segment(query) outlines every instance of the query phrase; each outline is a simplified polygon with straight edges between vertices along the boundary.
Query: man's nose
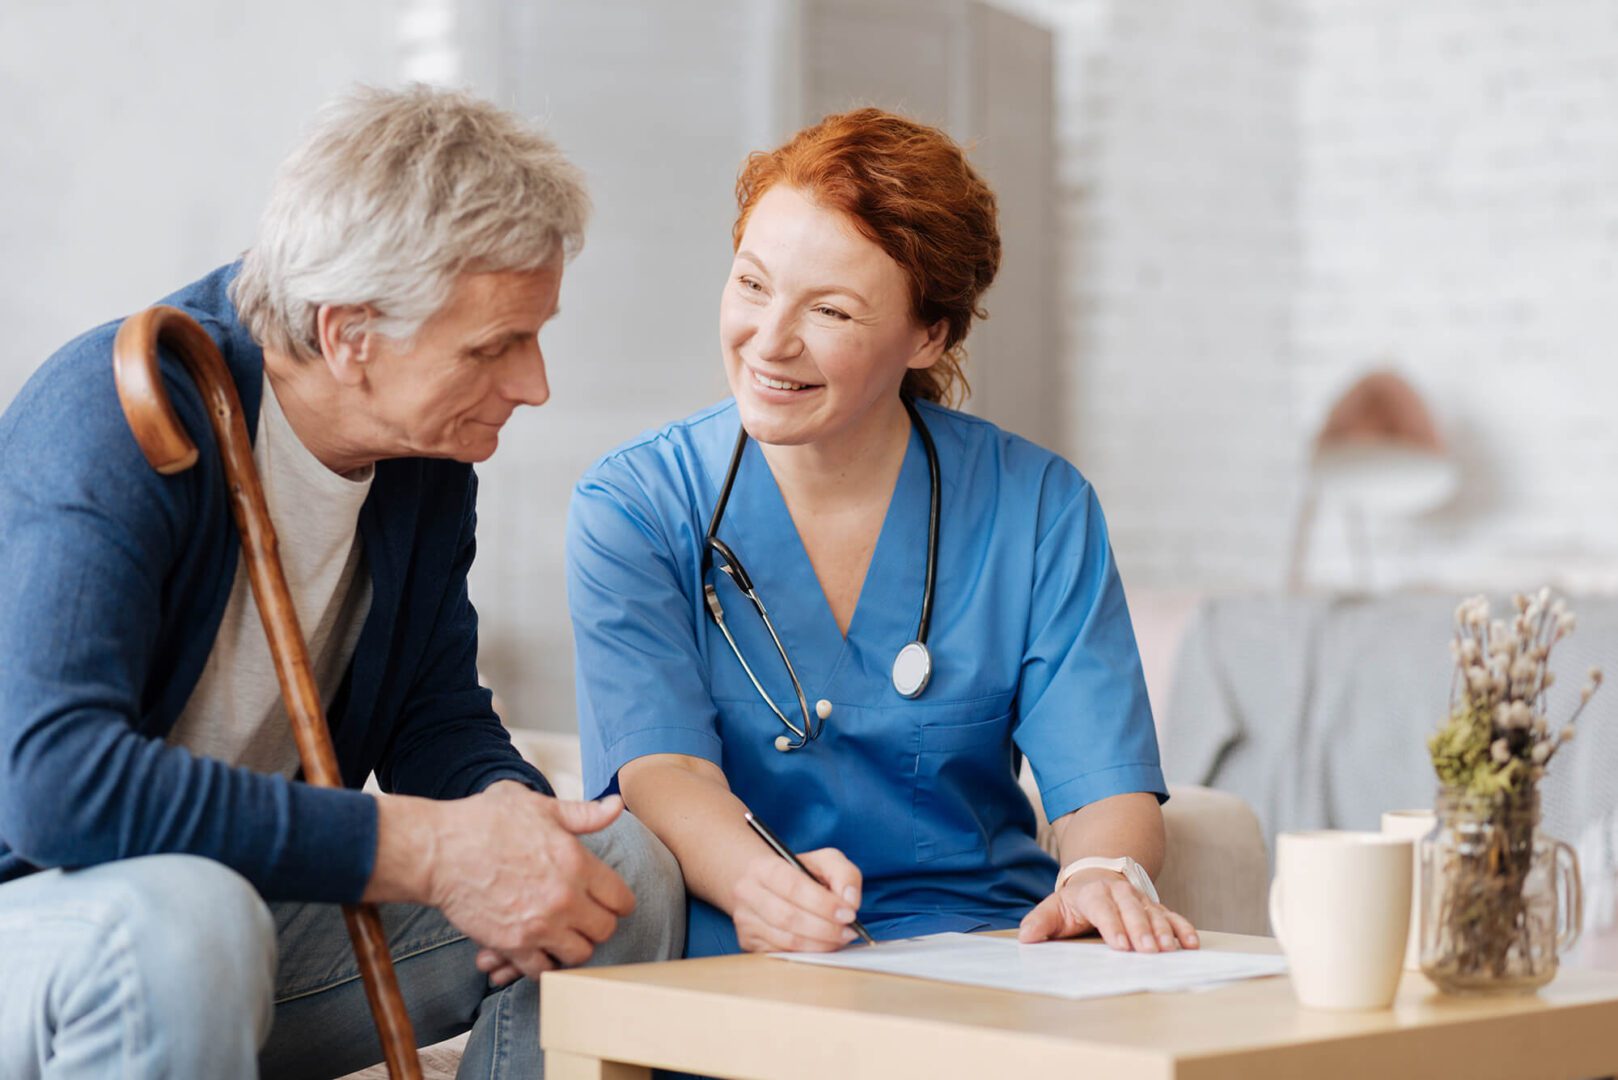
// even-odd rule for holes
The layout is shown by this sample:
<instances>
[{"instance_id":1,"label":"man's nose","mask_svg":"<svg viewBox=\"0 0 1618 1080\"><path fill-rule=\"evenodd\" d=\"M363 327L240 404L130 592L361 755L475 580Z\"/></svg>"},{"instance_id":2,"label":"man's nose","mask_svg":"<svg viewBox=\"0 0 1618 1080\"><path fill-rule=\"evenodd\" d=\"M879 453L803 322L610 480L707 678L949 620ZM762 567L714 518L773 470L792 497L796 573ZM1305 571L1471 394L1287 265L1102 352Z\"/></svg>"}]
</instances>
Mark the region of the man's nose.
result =
<instances>
[{"instance_id":1,"label":"man's nose","mask_svg":"<svg viewBox=\"0 0 1618 1080\"><path fill-rule=\"evenodd\" d=\"M536 340L532 346L521 351L521 355L515 357L505 380L504 395L510 400L522 405L537 406L545 403L550 395L543 352Z\"/></svg>"}]
</instances>

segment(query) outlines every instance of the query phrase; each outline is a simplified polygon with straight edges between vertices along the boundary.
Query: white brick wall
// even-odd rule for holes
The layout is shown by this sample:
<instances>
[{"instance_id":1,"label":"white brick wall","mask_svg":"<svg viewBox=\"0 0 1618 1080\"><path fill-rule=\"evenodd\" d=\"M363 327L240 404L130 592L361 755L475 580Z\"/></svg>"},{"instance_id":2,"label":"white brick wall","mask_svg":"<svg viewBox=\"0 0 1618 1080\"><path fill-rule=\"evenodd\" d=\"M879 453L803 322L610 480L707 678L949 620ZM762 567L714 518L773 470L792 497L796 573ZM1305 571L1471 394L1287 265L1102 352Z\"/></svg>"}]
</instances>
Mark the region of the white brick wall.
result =
<instances>
[{"instance_id":1,"label":"white brick wall","mask_svg":"<svg viewBox=\"0 0 1618 1080\"><path fill-rule=\"evenodd\" d=\"M1292 288L1297 272L1297 81L1303 30L1292 5L1258 0L1044 0L1015 6L1052 24L1057 34L1058 160L1064 252L1063 338L1069 387L1066 451L1097 486L1109 517L1116 554L1130 585L1193 586L1266 583L1279 578L1298 462L1288 346Z\"/></svg>"},{"instance_id":2,"label":"white brick wall","mask_svg":"<svg viewBox=\"0 0 1618 1080\"><path fill-rule=\"evenodd\" d=\"M1618 397L1618 365L1607 357L1618 335L1618 7L1602 0L1424 2L1342 0L1004 0L1057 29L1059 150L1067 289L1064 352L1072 393L1066 449L1101 489L1126 577L1133 586L1266 587L1279 584L1309 442L1335 396L1369 364L1393 363L1414 381L1448 432L1464 473L1454 504L1412 522L1370 522L1372 586L1520 587L1551 579L1570 587L1618 587L1618 429L1606 416ZM1318 583L1354 584L1341 512L1324 507L1314 533L1312 576Z\"/></svg>"},{"instance_id":3,"label":"white brick wall","mask_svg":"<svg viewBox=\"0 0 1618 1080\"><path fill-rule=\"evenodd\" d=\"M1573 587L1618 587L1618 428L1610 418L1618 391L1618 91L1618 7L1604 0L1470 0L1466 3L1310 0L1301 99L1302 274L1297 294L1295 388L1301 419L1314 424L1358 365L1384 357L1408 372L1447 428L1465 474L1455 504L1418 522L1372 532L1380 583L1436 581L1461 589L1477 583L1519 588L1554 579ZM1320 568L1329 579L1344 569L1328 548Z\"/></svg>"}]
</instances>

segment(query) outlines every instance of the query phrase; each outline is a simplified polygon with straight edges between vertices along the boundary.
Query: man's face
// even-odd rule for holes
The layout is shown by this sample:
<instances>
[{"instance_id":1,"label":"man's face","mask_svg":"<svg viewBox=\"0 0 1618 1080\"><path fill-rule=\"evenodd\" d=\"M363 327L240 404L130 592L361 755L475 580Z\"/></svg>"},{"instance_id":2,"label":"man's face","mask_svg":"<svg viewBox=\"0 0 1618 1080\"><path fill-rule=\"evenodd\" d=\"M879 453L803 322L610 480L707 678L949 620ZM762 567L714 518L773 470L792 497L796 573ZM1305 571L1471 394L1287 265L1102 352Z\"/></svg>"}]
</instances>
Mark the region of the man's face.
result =
<instances>
[{"instance_id":1,"label":"man's face","mask_svg":"<svg viewBox=\"0 0 1618 1080\"><path fill-rule=\"evenodd\" d=\"M499 431L519 405L542 405L550 395L538 336L542 326L556 314L563 267L559 260L537 271L470 273L459 278L445 306L425 322L412 340L396 342L378 334L372 337L365 379L371 422L380 430L387 456L418 456L448 458L469 463L485 461L497 448Z\"/></svg>"}]
</instances>

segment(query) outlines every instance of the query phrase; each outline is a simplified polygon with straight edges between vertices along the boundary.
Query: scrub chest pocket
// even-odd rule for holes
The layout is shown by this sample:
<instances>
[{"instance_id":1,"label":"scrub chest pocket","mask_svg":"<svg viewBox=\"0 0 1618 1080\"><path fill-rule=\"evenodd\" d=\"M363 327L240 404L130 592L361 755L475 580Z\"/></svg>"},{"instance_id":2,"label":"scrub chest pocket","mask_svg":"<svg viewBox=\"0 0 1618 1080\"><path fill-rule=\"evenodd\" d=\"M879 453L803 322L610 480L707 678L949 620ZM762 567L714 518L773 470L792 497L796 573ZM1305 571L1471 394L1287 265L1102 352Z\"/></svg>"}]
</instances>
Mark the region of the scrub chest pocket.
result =
<instances>
[{"instance_id":1,"label":"scrub chest pocket","mask_svg":"<svg viewBox=\"0 0 1618 1080\"><path fill-rule=\"evenodd\" d=\"M1007 797L1023 799L1012 769L1011 712L1004 712L987 720L952 720L947 714L935 716L919 726L912 816L917 862L928 862L963 854L984 852L990 841L990 823L1003 820L1006 812L996 804ZM953 710L958 717L981 711L969 705Z\"/></svg>"}]
</instances>

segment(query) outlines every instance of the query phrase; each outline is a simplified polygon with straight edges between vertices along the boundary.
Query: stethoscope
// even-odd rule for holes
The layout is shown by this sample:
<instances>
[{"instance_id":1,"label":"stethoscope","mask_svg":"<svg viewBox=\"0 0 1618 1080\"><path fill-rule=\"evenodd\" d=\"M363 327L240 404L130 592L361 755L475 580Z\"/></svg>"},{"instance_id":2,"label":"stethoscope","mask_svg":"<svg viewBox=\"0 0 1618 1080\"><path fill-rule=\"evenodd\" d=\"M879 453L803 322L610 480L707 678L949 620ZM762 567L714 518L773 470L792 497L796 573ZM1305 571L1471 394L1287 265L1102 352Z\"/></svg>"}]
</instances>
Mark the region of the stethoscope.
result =
<instances>
[{"instance_id":1,"label":"stethoscope","mask_svg":"<svg viewBox=\"0 0 1618 1080\"><path fill-rule=\"evenodd\" d=\"M716 536L749 438L744 426L739 431L723 485L707 529L701 570L706 607L759 695L790 733L775 738L775 749L784 752L802 748L820 735L825 722L815 726L804 691L787 651L753 583L735 552ZM715 586L706 582L708 567L717 564L719 570L729 576L740 592L752 602L778 651L788 673L803 719L801 727L788 718L771 698L741 652L727 624ZM928 461L930 490L927 560L922 610L915 638L898 652L892 667L892 685L901 696L912 700L921 694L932 677L931 653L926 645L934 596L940 507L940 473L935 445L929 431L910 397L900 396L915 430L921 437Z\"/></svg>"}]
</instances>

